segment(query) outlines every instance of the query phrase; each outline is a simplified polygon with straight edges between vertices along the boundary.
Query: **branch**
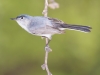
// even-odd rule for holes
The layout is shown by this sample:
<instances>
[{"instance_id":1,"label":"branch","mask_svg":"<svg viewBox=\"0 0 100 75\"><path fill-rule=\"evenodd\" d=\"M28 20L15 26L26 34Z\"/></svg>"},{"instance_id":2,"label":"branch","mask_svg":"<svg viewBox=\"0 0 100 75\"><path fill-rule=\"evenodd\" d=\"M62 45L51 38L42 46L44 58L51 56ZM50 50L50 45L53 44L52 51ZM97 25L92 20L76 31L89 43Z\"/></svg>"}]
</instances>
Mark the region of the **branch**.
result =
<instances>
[{"instance_id":1,"label":"branch","mask_svg":"<svg viewBox=\"0 0 100 75\"><path fill-rule=\"evenodd\" d=\"M59 4L56 2L54 1L56 0L49 0L49 3L48 0L45 0L45 5L44 9L42 13L46 18L48 14L48 7L52 8L53 9L59 8Z\"/></svg>"},{"instance_id":2,"label":"branch","mask_svg":"<svg viewBox=\"0 0 100 75\"><path fill-rule=\"evenodd\" d=\"M45 0L45 5L44 9L42 13L45 17L47 17L48 13L47 14L48 10L48 0Z\"/></svg>"},{"instance_id":3,"label":"branch","mask_svg":"<svg viewBox=\"0 0 100 75\"><path fill-rule=\"evenodd\" d=\"M48 53L52 51L50 47L49 48L49 44L50 40L47 38L46 37L46 41L45 52L46 50L45 55L45 60L43 65L41 66L43 70L46 70L48 75L52 75L50 71L49 70L47 62L48 58Z\"/></svg>"},{"instance_id":4,"label":"branch","mask_svg":"<svg viewBox=\"0 0 100 75\"><path fill-rule=\"evenodd\" d=\"M50 47L49 48L49 44L50 40L49 39L45 37L46 41L45 52L46 50L45 55L45 60L43 65L41 66L43 70L46 70L48 75L52 75L50 71L49 70L47 62L48 58L48 53L52 51ZM53 0L49 0L49 2L48 4L48 0L45 0L45 4L44 9L42 13L44 16L44 17L48 17L48 7L53 8L51 9L59 8L59 4ZM43 36L42 38L44 38Z\"/></svg>"}]
</instances>

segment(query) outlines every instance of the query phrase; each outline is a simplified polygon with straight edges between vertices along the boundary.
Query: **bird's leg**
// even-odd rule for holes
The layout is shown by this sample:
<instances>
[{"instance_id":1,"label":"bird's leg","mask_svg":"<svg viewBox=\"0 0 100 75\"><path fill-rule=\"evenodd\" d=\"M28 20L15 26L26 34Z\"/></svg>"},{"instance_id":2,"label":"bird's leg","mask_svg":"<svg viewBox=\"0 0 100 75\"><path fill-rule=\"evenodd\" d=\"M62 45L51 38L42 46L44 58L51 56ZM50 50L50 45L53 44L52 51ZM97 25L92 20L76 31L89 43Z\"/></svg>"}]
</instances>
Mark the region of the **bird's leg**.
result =
<instances>
[{"instance_id":1,"label":"bird's leg","mask_svg":"<svg viewBox=\"0 0 100 75\"><path fill-rule=\"evenodd\" d=\"M49 44L51 40L50 41L47 37L46 40L46 42L45 51L50 52L53 50L49 47Z\"/></svg>"},{"instance_id":2,"label":"bird's leg","mask_svg":"<svg viewBox=\"0 0 100 75\"><path fill-rule=\"evenodd\" d=\"M50 40L47 38L46 39L45 53L45 60L43 65L41 66L43 70L46 70L48 75L52 75L50 71L49 70L47 62L48 58L48 54L51 50L52 51L49 46L49 44Z\"/></svg>"}]
</instances>

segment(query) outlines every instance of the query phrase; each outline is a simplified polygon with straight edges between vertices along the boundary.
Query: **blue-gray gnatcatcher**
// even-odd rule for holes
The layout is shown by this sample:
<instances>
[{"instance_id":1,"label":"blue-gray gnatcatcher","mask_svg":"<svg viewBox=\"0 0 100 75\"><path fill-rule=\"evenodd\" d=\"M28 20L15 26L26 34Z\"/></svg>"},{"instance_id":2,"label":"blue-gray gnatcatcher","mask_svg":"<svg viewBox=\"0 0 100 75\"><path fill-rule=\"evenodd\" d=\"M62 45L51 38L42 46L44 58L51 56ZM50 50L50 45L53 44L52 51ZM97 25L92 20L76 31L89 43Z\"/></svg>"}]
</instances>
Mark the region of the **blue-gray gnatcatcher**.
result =
<instances>
[{"instance_id":1,"label":"blue-gray gnatcatcher","mask_svg":"<svg viewBox=\"0 0 100 75\"><path fill-rule=\"evenodd\" d=\"M67 24L60 20L54 18L39 16L35 16L23 15L19 15L21 16L17 16L16 18L11 18L11 19L16 21L20 26L28 32L34 35L40 36L43 37L48 38L49 41L46 43L46 46L48 46L49 42L51 39L52 35L56 34L60 34L64 33L65 29L76 30L84 32L90 32L91 27L87 26L79 25Z\"/></svg>"}]
</instances>

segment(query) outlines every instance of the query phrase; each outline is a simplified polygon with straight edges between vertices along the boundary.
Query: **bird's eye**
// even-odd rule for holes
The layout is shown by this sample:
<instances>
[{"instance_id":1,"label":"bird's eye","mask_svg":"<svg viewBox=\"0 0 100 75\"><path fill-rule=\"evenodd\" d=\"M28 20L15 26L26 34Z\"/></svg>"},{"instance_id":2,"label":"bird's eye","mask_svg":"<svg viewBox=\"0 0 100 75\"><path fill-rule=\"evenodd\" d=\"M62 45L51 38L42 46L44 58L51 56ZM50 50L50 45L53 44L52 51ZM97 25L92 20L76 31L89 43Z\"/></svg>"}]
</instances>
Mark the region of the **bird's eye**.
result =
<instances>
[{"instance_id":1,"label":"bird's eye","mask_svg":"<svg viewBox=\"0 0 100 75\"><path fill-rule=\"evenodd\" d=\"M21 19L23 19L23 16L21 16Z\"/></svg>"}]
</instances>

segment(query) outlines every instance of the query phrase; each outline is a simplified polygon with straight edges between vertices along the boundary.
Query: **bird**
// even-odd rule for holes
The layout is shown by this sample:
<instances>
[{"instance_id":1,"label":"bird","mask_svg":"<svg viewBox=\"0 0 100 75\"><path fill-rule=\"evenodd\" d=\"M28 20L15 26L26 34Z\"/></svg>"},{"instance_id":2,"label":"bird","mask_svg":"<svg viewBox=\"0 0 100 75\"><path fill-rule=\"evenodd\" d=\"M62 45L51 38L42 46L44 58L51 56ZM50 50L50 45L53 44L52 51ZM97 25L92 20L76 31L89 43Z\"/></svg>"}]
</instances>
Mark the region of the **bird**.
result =
<instances>
[{"instance_id":1,"label":"bird","mask_svg":"<svg viewBox=\"0 0 100 75\"><path fill-rule=\"evenodd\" d=\"M61 34L65 33L65 30L69 29L70 30L74 30L84 32L86 33L91 32L92 27L88 26L73 24L68 24L64 22L61 20L54 18L47 17L41 16L32 16L24 14L23 14L21 15L20 15L14 18L11 18L11 20L15 20L22 28L28 32L33 35L40 36L46 38L47 40L45 48L47 51L50 51L49 44L51 40L53 35L56 34Z\"/></svg>"}]
</instances>

